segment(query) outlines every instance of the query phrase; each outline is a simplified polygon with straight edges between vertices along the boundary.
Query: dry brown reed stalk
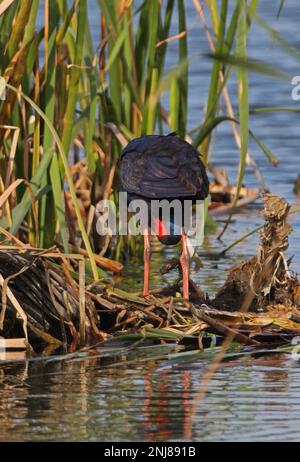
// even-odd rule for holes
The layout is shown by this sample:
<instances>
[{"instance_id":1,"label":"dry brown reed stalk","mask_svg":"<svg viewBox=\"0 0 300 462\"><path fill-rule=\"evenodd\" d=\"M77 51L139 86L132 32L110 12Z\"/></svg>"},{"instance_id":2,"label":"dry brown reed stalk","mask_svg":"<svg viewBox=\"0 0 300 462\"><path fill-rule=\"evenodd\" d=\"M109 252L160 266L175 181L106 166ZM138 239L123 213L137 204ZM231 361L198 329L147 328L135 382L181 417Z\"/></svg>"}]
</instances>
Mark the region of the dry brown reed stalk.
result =
<instances>
[{"instance_id":1,"label":"dry brown reed stalk","mask_svg":"<svg viewBox=\"0 0 300 462\"><path fill-rule=\"evenodd\" d=\"M118 262L102 256L95 254L94 253L94 257L96 262L98 266L106 270L114 272L118 272L122 271L123 267L123 265L122 264ZM84 256L87 257L87 252L83 249L70 244L69 246L70 250L74 251L74 252Z\"/></svg>"},{"instance_id":2,"label":"dry brown reed stalk","mask_svg":"<svg viewBox=\"0 0 300 462\"><path fill-rule=\"evenodd\" d=\"M161 41L160 41L155 45L156 47L157 48L167 43L178 40L186 36L187 35L187 31L183 31L179 33L171 36Z\"/></svg>"},{"instance_id":3,"label":"dry brown reed stalk","mask_svg":"<svg viewBox=\"0 0 300 462\"><path fill-rule=\"evenodd\" d=\"M78 331L81 335L81 343L85 342L87 328L90 329L85 316L86 305L85 298L85 277L84 256L77 254L61 254L53 249L34 249L28 247L17 249L2 246L0 255L2 272L9 273L4 281L2 274L0 280L2 288L2 305L0 330L3 330L3 324L7 307L6 296L22 318L25 326L38 337L44 340L59 343L68 343L65 326L71 327L71 333L76 331L73 319L79 318ZM64 267L66 267L66 259L79 262L79 282L74 293L73 289L75 282L72 277L72 291L66 282L64 271L62 273L63 277L58 276L61 271L56 267L55 271L51 270L54 260L60 260L64 260ZM45 328L39 321L35 322L34 317L38 320L43 311L48 318L49 328ZM23 293L25 311L21 309L17 299ZM47 287L49 292L38 293L36 287L42 286ZM61 339L55 338L52 333L53 329L61 333ZM31 307L28 312L28 297L31 301ZM40 264L44 259L44 273ZM13 267L21 269L12 272ZM55 320L59 320L60 330L58 325ZM67 306L65 293L69 294L67 298ZM14 279L17 283L10 284ZM26 329L26 337L28 340L28 333ZM91 315L96 316L95 312ZM30 291L34 297L31 296Z\"/></svg>"},{"instance_id":4,"label":"dry brown reed stalk","mask_svg":"<svg viewBox=\"0 0 300 462\"><path fill-rule=\"evenodd\" d=\"M0 16L6 11L15 0L4 0L1 2L0 9Z\"/></svg>"},{"instance_id":5,"label":"dry brown reed stalk","mask_svg":"<svg viewBox=\"0 0 300 462\"><path fill-rule=\"evenodd\" d=\"M86 316L85 295L85 262L82 258L79 262L79 306L80 322L80 326L79 330L80 334L80 339L81 345L85 345L86 335Z\"/></svg>"}]
</instances>

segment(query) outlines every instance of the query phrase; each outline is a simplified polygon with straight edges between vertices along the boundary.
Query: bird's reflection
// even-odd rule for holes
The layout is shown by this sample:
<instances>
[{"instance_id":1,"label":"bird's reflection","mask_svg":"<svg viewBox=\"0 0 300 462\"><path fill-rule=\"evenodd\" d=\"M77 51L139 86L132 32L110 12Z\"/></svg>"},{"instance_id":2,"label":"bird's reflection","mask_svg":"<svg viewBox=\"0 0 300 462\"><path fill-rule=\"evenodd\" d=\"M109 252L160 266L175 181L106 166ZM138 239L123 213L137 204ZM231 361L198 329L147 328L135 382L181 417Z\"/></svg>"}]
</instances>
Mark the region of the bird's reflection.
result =
<instances>
[{"instance_id":1,"label":"bird's reflection","mask_svg":"<svg viewBox=\"0 0 300 462\"><path fill-rule=\"evenodd\" d=\"M210 385L207 395L194 414L193 406L200 386L205 363L186 363L176 366L162 367L159 361L137 356L136 360L126 364L126 355L107 358L92 354L85 358L78 357L73 359L43 358L39 360L0 364L0 441L7 441L151 441L219 439L225 438L229 431L250 432L263 431L279 424L285 418L285 428L297 431L295 423L300 416L299 381L299 369L290 365L285 359L268 360L262 358L247 367L232 363L230 368L227 363L218 369Z\"/></svg>"}]
</instances>

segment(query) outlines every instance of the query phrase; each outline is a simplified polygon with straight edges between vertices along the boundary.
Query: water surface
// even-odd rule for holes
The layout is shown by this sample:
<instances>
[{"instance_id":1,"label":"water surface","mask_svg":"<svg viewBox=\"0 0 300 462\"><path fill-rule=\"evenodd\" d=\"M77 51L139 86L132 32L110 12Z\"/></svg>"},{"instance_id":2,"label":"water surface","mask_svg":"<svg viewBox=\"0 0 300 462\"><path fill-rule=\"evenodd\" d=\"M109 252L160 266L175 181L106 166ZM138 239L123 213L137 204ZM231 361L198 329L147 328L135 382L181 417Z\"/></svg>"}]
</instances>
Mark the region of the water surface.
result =
<instances>
[{"instance_id":1,"label":"water surface","mask_svg":"<svg viewBox=\"0 0 300 462\"><path fill-rule=\"evenodd\" d=\"M1 385L0 404L0 441L7 441L229 441L249 440L260 441L300 441L300 366L287 357L277 355L223 363L215 374L205 398L199 405L195 406L207 360L195 353L194 358L183 361L168 359L155 359L155 355L167 353L158 346L144 347L131 356L124 351L123 355L106 358L92 357L83 359L53 360L36 361L0 366ZM127 363L130 358L133 362Z\"/></svg>"}]
</instances>

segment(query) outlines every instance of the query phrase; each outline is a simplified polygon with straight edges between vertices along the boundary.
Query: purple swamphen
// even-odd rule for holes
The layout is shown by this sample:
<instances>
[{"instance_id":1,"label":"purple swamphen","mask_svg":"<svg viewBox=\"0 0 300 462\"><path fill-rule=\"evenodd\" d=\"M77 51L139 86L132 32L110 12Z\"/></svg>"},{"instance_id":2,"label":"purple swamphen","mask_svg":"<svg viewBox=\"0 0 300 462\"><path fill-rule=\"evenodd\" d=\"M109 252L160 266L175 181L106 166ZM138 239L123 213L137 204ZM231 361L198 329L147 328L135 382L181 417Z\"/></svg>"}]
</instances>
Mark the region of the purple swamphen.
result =
<instances>
[{"instance_id":1,"label":"purple swamphen","mask_svg":"<svg viewBox=\"0 0 300 462\"><path fill-rule=\"evenodd\" d=\"M145 201L150 215L151 205L151 200L161 200L165 199L171 203L175 198L180 201L183 207L187 200L194 204L205 199L209 190L209 184L204 164L201 160L198 151L191 145L172 133L166 136L154 135L148 135L135 139L129 143L123 151L121 156L120 175L121 191L127 193L127 202L138 199ZM154 222L154 232L162 243L168 245L176 244L181 238L182 242L182 253L179 260L181 265L183 278L183 295L184 299L189 299L189 257L188 238L183 228L178 230L171 215L169 226L159 217ZM144 231L144 296L149 296L150 243L150 230L148 226ZM167 234L166 229L170 230Z\"/></svg>"}]
</instances>

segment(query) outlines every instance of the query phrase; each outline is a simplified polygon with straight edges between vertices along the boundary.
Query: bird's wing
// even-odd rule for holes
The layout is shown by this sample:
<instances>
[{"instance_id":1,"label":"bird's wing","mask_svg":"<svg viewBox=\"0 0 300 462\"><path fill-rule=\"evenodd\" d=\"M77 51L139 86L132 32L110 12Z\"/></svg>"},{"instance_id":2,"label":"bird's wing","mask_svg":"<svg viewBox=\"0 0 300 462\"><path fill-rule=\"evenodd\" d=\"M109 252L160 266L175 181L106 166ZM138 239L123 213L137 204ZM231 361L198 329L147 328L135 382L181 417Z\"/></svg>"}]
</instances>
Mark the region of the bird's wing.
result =
<instances>
[{"instance_id":1,"label":"bird's wing","mask_svg":"<svg viewBox=\"0 0 300 462\"><path fill-rule=\"evenodd\" d=\"M121 178L123 189L129 193L133 193L150 198L172 198L196 196L200 198L207 196L208 190L208 181L204 166L200 160L198 152L191 146L177 138L172 139L168 137L165 141L160 140L150 146L152 147L143 152L133 151L128 152L121 161Z\"/></svg>"},{"instance_id":2,"label":"bird's wing","mask_svg":"<svg viewBox=\"0 0 300 462\"><path fill-rule=\"evenodd\" d=\"M140 183L142 179L147 162L147 159L139 152L133 150L126 153L126 155L121 160L120 171L121 189L129 193L141 195L140 187Z\"/></svg>"}]
</instances>

